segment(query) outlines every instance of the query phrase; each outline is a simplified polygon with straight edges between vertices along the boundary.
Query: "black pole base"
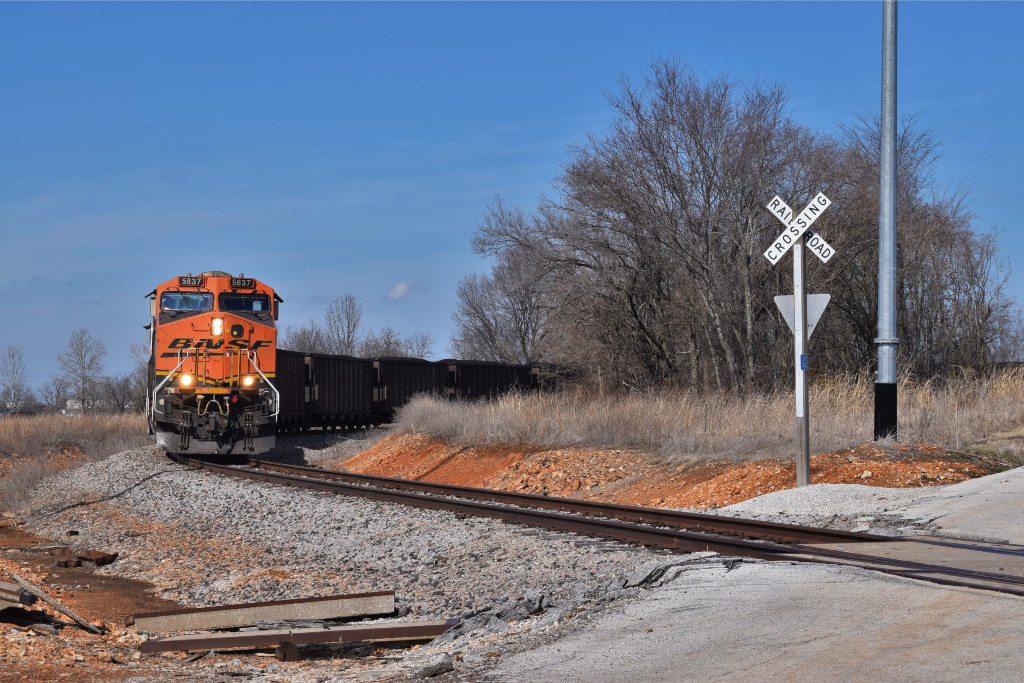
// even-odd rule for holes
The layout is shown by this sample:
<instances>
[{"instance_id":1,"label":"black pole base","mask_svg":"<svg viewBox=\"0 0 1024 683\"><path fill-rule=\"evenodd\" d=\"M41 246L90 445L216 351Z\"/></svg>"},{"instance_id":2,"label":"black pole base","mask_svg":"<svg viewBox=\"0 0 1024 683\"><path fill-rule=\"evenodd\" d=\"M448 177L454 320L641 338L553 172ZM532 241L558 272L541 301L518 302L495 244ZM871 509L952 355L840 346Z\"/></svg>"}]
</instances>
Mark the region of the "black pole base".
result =
<instances>
[{"instance_id":1,"label":"black pole base","mask_svg":"<svg viewBox=\"0 0 1024 683\"><path fill-rule=\"evenodd\" d=\"M875 383L874 425L874 440L889 438L897 439L897 383Z\"/></svg>"}]
</instances>

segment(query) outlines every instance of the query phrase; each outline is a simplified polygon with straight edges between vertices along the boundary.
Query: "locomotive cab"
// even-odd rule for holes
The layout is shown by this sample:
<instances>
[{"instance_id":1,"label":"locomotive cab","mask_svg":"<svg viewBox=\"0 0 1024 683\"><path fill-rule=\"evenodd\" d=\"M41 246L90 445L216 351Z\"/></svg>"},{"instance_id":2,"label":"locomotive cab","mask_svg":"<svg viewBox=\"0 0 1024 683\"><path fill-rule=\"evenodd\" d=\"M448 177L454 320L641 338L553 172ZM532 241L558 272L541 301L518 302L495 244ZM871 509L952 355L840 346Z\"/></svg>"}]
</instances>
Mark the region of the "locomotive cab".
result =
<instances>
[{"instance_id":1,"label":"locomotive cab","mask_svg":"<svg viewBox=\"0 0 1024 683\"><path fill-rule=\"evenodd\" d=\"M256 454L273 448L281 397L275 385L276 322L280 298L267 286L257 280L220 271L209 271L194 275L181 276L165 282L151 292L151 348L148 397L149 424L159 446L173 454Z\"/></svg>"}]
</instances>

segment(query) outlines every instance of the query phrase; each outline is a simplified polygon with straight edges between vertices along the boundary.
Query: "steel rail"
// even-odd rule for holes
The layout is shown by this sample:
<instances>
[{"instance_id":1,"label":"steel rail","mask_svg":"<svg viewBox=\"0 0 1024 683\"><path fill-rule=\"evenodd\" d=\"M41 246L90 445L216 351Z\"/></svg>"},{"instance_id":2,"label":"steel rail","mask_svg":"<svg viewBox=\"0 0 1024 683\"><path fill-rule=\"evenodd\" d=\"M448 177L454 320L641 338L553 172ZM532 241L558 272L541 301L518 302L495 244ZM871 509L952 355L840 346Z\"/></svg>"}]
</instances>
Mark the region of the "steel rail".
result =
<instances>
[{"instance_id":1,"label":"steel rail","mask_svg":"<svg viewBox=\"0 0 1024 683\"><path fill-rule=\"evenodd\" d=\"M976 551L1018 555L1022 551L1002 548L998 550L963 542L903 537L889 537L862 533L736 518L726 518L710 515L562 498L394 478L332 471L319 468L261 461L251 461L261 468L359 484L392 487L403 490L424 491L440 495L455 495L476 500L490 500L504 503L567 511L582 514L595 514L631 522L739 534L751 539L777 540L800 543L871 542L917 542ZM897 560L843 550L814 548L813 555L868 564L876 563L880 560L889 565L897 563L906 569L884 571L913 578L912 574L937 571L935 567L943 567L942 573L1024 586L1024 578L928 564L910 560Z\"/></svg>"},{"instance_id":2,"label":"steel rail","mask_svg":"<svg viewBox=\"0 0 1024 683\"><path fill-rule=\"evenodd\" d=\"M980 552L1013 556L1024 557L1024 547L997 543L983 542L975 542L949 538L933 537L922 538L918 537L904 537L904 541L960 549L965 549Z\"/></svg>"},{"instance_id":3,"label":"steel rail","mask_svg":"<svg viewBox=\"0 0 1024 683\"><path fill-rule=\"evenodd\" d=\"M316 477L358 485L373 486L459 497L475 500L486 500L536 508L566 511L579 514L598 515L623 521L739 535L746 538L805 543L868 542L890 541L890 537L861 533L715 515L549 496L387 477L334 471L320 468L255 460L250 462L263 469Z\"/></svg>"},{"instance_id":4,"label":"steel rail","mask_svg":"<svg viewBox=\"0 0 1024 683\"><path fill-rule=\"evenodd\" d=\"M376 488L270 471L233 467L195 460L181 460L187 466L236 477L414 506L429 509L444 510L497 519L507 522L681 552L711 551L719 554L777 561L784 560L817 563L843 563L885 573L947 585L987 590L1024 596L1024 578L845 551L799 544L784 544L645 525L617 520L511 507L442 496L435 494ZM761 524L754 520L746 520L752 527ZM886 541L893 539L877 537Z\"/></svg>"},{"instance_id":5,"label":"steel rail","mask_svg":"<svg viewBox=\"0 0 1024 683\"><path fill-rule=\"evenodd\" d=\"M355 473L252 459L249 463L263 469L317 477L360 485L376 486L457 496L478 500L488 500L530 507L604 516L625 521L740 535L747 538L802 543L887 542L915 543L1012 556L1024 556L1024 547L989 543L976 543L959 539L880 536L873 534L705 514L531 494Z\"/></svg>"},{"instance_id":6,"label":"steel rail","mask_svg":"<svg viewBox=\"0 0 1024 683\"><path fill-rule=\"evenodd\" d=\"M368 498L374 500L397 503L428 509L444 510L559 531L686 552L708 551L766 559L776 559L779 553L804 552L801 547L672 529L665 529L614 520L519 508L427 494L390 489L376 489L339 482L216 464L203 461L185 460L184 465L236 477L275 482L284 485Z\"/></svg>"}]
</instances>

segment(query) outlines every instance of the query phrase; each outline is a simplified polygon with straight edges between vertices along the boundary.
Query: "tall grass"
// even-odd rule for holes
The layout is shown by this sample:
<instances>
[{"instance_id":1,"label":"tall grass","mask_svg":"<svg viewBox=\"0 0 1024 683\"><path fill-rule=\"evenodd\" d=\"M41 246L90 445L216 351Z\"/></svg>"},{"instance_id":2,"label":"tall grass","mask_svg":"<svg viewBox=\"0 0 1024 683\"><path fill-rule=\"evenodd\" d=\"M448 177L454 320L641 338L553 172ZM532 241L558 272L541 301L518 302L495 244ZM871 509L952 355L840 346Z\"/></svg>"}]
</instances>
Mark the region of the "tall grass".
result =
<instances>
[{"instance_id":1,"label":"tall grass","mask_svg":"<svg viewBox=\"0 0 1024 683\"><path fill-rule=\"evenodd\" d=\"M521 444L555 448L572 446L633 449L665 456L673 460L774 458L792 456L794 437L794 396L788 392L740 396L717 393L666 392L620 396L597 396L577 390L550 394L511 395L485 403L452 403L434 398L418 397L399 412L397 423L398 430L425 433L439 439L464 444ZM1024 371L1018 368L986 378L968 376L938 381L918 382L905 378L898 387L900 440L956 448L1024 425ZM826 452L859 445L872 440L874 387L871 379L865 376L818 379L809 390L812 451Z\"/></svg>"},{"instance_id":2,"label":"tall grass","mask_svg":"<svg viewBox=\"0 0 1024 683\"><path fill-rule=\"evenodd\" d=\"M52 456L71 454L93 460L99 460L116 453L152 443L147 433L145 416L140 414L118 414L114 415L92 415L73 417L58 415L0 417L0 505L0 509L16 509L34 485L58 464Z\"/></svg>"},{"instance_id":3,"label":"tall grass","mask_svg":"<svg viewBox=\"0 0 1024 683\"><path fill-rule=\"evenodd\" d=\"M41 456L77 449L91 459L101 459L118 452L149 443L145 415L137 413L120 413L77 416L49 415L17 416L0 418L0 455L16 454L23 458Z\"/></svg>"}]
</instances>

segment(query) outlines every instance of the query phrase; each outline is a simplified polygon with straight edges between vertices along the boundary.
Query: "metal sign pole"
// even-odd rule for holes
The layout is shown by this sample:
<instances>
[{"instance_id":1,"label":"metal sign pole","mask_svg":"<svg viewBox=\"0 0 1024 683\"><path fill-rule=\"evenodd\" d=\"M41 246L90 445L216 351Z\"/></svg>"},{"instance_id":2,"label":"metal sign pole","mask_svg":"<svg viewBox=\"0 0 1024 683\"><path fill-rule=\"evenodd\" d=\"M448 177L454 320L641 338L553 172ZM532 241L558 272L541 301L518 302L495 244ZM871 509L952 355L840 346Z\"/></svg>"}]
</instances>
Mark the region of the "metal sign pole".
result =
<instances>
[{"instance_id":1,"label":"metal sign pole","mask_svg":"<svg viewBox=\"0 0 1024 683\"><path fill-rule=\"evenodd\" d=\"M805 238L800 237L792 247L794 270L794 326L795 394L796 399L795 404L797 442L796 465L796 483L798 487L810 485L809 422L808 416L809 408L807 385L808 356L807 351L807 297L805 284L804 261Z\"/></svg>"},{"instance_id":2,"label":"metal sign pole","mask_svg":"<svg viewBox=\"0 0 1024 683\"><path fill-rule=\"evenodd\" d=\"M807 378L808 364L807 343L809 335L808 297L805 285L805 249L826 263L836 251L820 235L809 228L832 202L820 191L808 206L798 216L777 194L766 207L787 227L763 254L773 265L778 263L785 253L792 247L794 258L794 290L791 321L789 314L788 297L776 297L776 302L794 333L795 388L797 448L796 461L796 486L810 485L809 420L809 408ZM815 308L811 313L810 325L812 329L828 302L829 295L812 295L812 302Z\"/></svg>"}]
</instances>

